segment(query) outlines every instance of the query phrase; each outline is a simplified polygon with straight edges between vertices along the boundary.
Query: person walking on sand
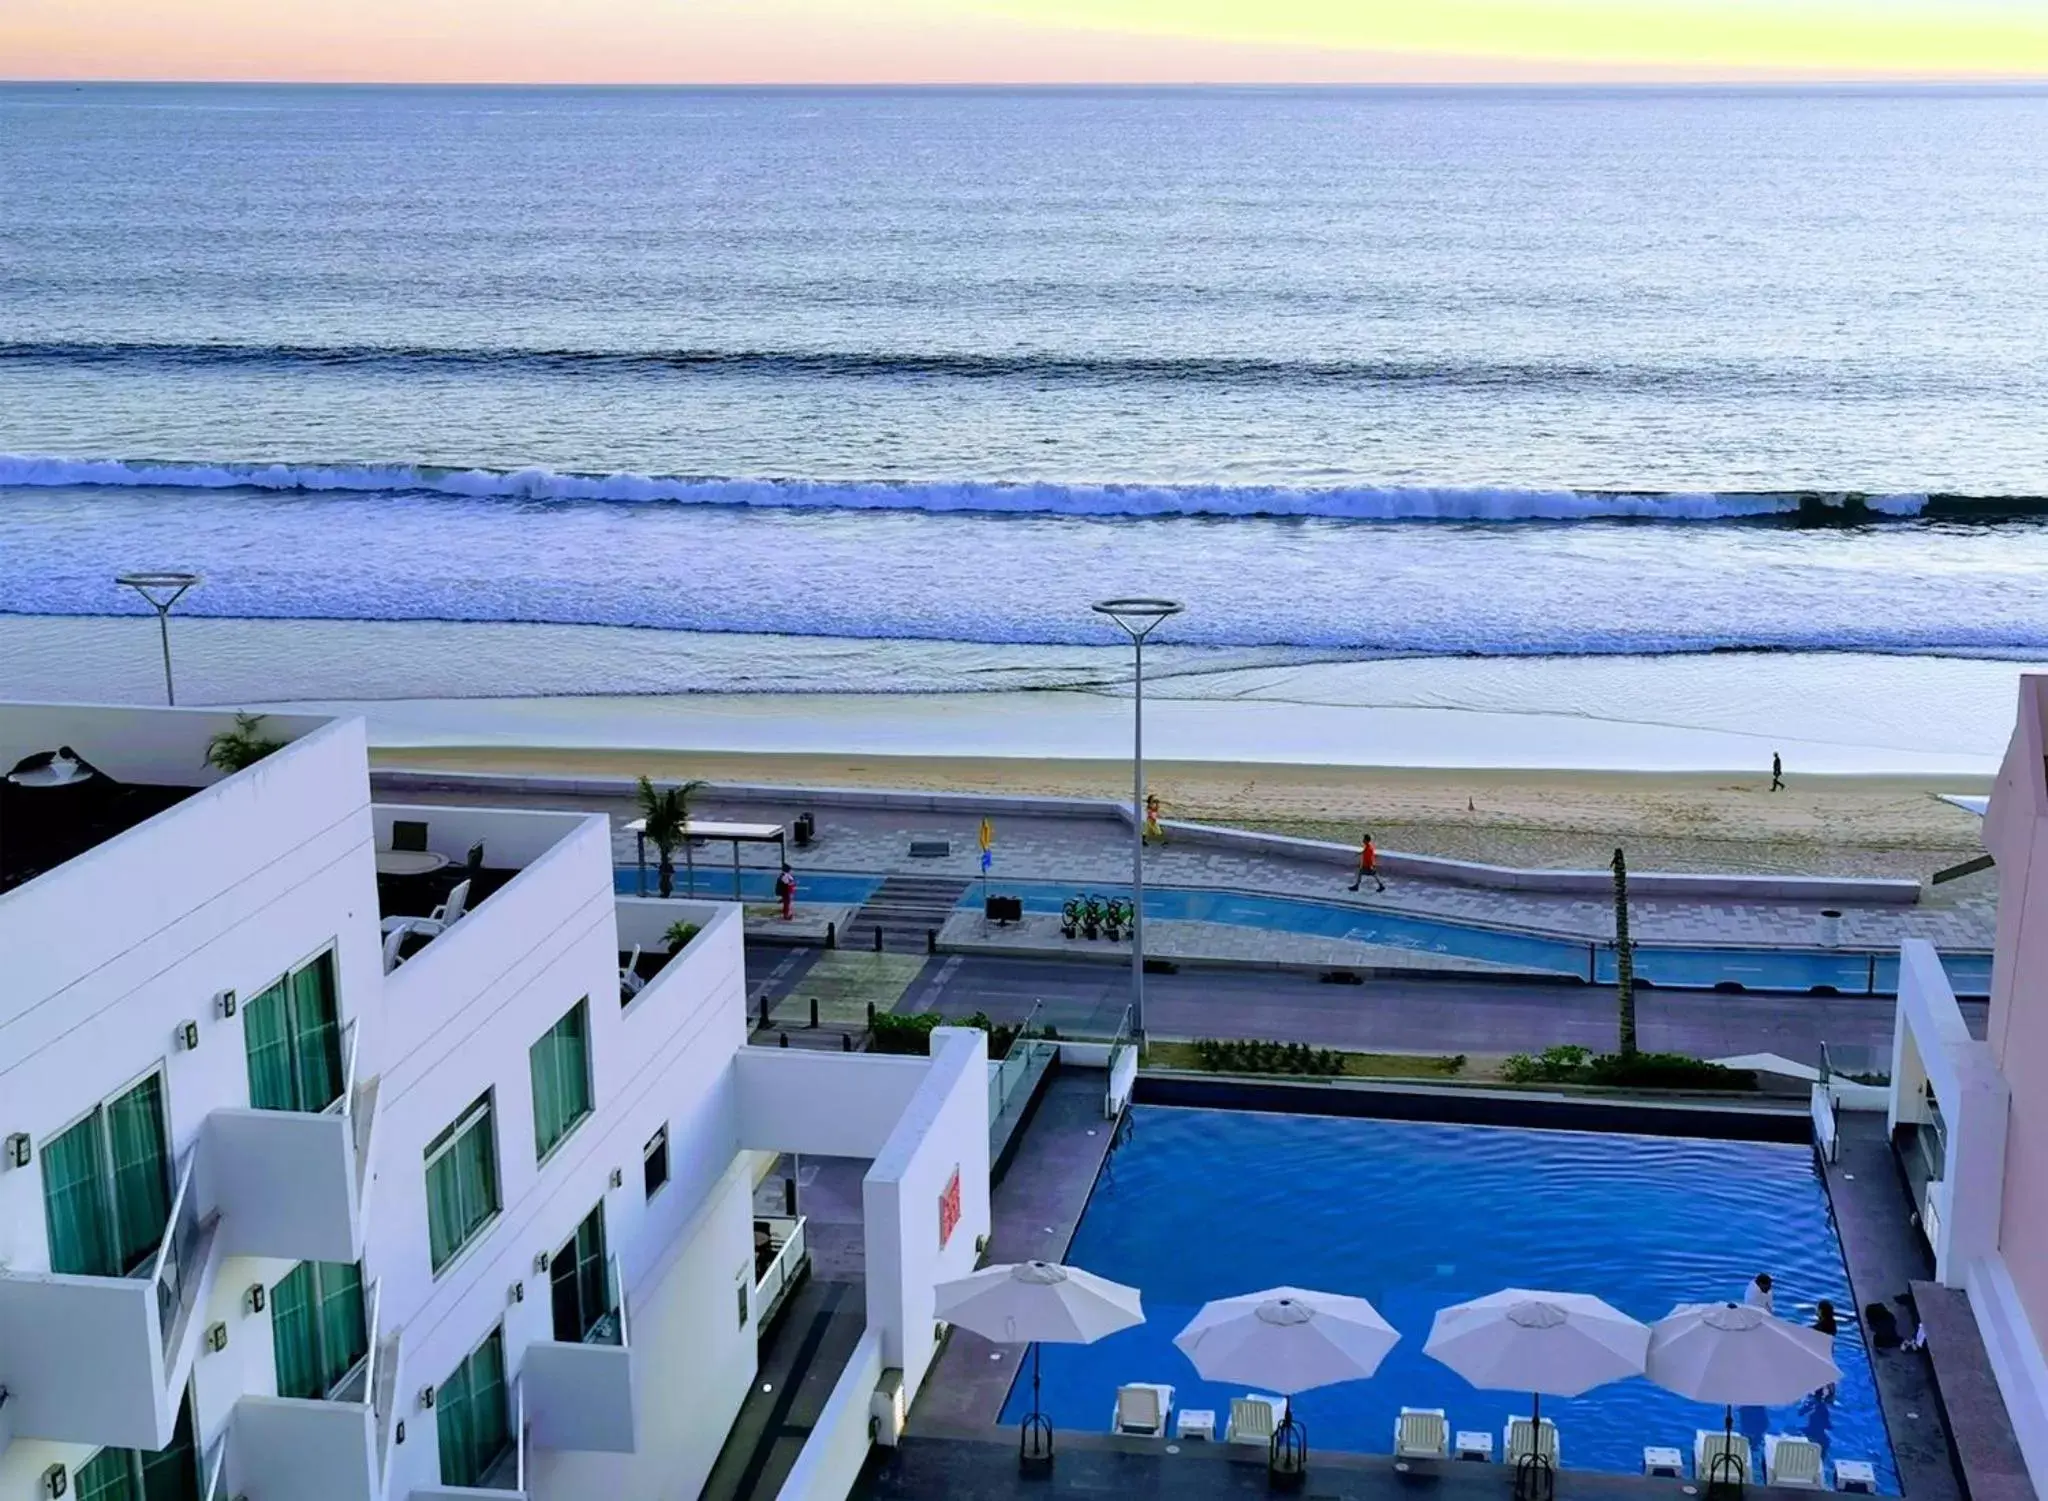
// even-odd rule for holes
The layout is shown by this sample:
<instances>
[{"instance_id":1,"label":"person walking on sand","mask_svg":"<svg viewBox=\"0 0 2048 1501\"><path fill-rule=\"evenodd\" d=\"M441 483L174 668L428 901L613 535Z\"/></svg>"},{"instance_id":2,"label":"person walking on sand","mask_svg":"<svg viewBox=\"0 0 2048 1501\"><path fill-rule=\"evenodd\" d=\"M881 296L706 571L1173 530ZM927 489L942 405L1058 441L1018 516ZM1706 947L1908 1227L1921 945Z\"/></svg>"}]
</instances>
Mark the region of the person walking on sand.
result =
<instances>
[{"instance_id":1,"label":"person walking on sand","mask_svg":"<svg viewBox=\"0 0 2048 1501\"><path fill-rule=\"evenodd\" d=\"M1772 778L1769 791L1785 790L1785 785L1782 773L1782 760L1778 752L1774 751L1772 758Z\"/></svg>"},{"instance_id":2,"label":"person walking on sand","mask_svg":"<svg viewBox=\"0 0 2048 1501\"><path fill-rule=\"evenodd\" d=\"M1358 875L1348 890L1355 892L1359 891L1364 880L1369 878L1374 880L1376 891L1384 892L1387 888L1378 873L1376 844L1370 831L1363 834L1359 856Z\"/></svg>"}]
</instances>

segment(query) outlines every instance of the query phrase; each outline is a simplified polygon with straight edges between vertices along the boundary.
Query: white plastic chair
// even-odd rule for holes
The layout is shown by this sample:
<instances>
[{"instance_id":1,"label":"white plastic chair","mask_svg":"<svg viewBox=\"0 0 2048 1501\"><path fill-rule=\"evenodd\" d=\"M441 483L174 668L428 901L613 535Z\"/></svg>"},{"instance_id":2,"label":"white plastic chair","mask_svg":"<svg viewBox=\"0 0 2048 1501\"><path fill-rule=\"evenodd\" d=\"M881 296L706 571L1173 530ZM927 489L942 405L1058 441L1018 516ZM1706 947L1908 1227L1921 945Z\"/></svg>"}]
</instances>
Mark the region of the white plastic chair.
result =
<instances>
[{"instance_id":1,"label":"white plastic chair","mask_svg":"<svg viewBox=\"0 0 2048 1501\"><path fill-rule=\"evenodd\" d=\"M1233 1399L1225 1438L1227 1443L1269 1445L1283 1415L1284 1407L1283 1399L1258 1394L1249 1394Z\"/></svg>"},{"instance_id":2,"label":"white plastic chair","mask_svg":"<svg viewBox=\"0 0 2048 1501\"><path fill-rule=\"evenodd\" d=\"M1165 1437L1175 1389L1169 1385L1153 1383L1130 1383L1118 1387L1112 1431L1118 1434L1152 1437Z\"/></svg>"},{"instance_id":3,"label":"white plastic chair","mask_svg":"<svg viewBox=\"0 0 2048 1501\"><path fill-rule=\"evenodd\" d=\"M645 987L646 980L637 973L637 966L642 950L641 945L635 944L630 956L620 971L620 988L622 1001L629 1001Z\"/></svg>"},{"instance_id":4,"label":"white plastic chair","mask_svg":"<svg viewBox=\"0 0 2048 1501\"><path fill-rule=\"evenodd\" d=\"M1503 1462L1510 1467L1518 1466L1524 1458L1534 1456L1546 1461L1553 1469L1561 1467L1559 1436L1553 1420L1542 1418L1539 1429L1529 1416L1513 1416L1508 1420L1503 1433Z\"/></svg>"},{"instance_id":5,"label":"white plastic chair","mask_svg":"<svg viewBox=\"0 0 2048 1501\"><path fill-rule=\"evenodd\" d=\"M1400 1410L1396 1426L1393 1453L1398 1458L1444 1459L1448 1457L1449 1427L1445 1410L1412 1408L1404 1406Z\"/></svg>"},{"instance_id":6,"label":"white plastic chair","mask_svg":"<svg viewBox=\"0 0 2048 1501\"><path fill-rule=\"evenodd\" d=\"M1745 1485L1750 1481L1753 1468L1753 1452L1746 1436L1721 1430L1696 1430L1694 1457L1695 1477L1700 1484ZM1725 1453L1734 1465L1718 1462Z\"/></svg>"},{"instance_id":7,"label":"white plastic chair","mask_svg":"<svg viewBox=\"0 0 2048 1501\"><path fill-rule=\"evenodd\" d=\"M1819 1445L1801 1435L1767 1434L1765 1438L1765 1463L1767 1483L1773 1486L1819 1489L1823 1486L1823 1453Z\"/></svg>"}]
</instances>

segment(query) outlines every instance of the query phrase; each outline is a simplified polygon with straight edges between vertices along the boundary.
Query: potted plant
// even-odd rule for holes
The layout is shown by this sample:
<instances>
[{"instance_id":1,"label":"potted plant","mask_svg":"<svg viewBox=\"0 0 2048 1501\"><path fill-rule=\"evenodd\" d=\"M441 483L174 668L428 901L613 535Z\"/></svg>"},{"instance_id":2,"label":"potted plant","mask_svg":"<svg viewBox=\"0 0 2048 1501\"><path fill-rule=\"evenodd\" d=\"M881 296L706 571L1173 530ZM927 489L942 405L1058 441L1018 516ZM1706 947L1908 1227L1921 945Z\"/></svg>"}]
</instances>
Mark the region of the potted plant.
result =
<instances>
[{"instance_id":1,"label":"potted plant","mask_svg":"<svg viewBox=\"0 0 2048 1501\"><path fill-rule=\"evenodd\" d=\"M214 735L209 742L205 757L206 763L225 774L238 772L282 748L285 742L262 734L263 716L237 712L234 717L234 727Z\"/></svg>"},{"instance_id":2,"label":"potted plant","mask_svg":"<svg viewBox=\"0 0 2048 1501\"><path fill-rule=\"evenodd\" d=\"M663 941L666 946L668 954L672 957L688 944L700 930L699 924L682 920L677 920L669 925L663 935Z\"/></svg>"},{"instance_id":3,"label":"potted plant","mask_svg":"<svg viewBox=\"0 0 2048 1501\"><path fill-rule=\"evenodd\" d=\"M659 896L666 899L673 895L674 855L683 844L689 819L688 800L707 785L703 780L692 780L680 786L657 789L644 774L639 780L639 795L646 839L655 845L658 855Z\"/></svg>"}]
</instances>

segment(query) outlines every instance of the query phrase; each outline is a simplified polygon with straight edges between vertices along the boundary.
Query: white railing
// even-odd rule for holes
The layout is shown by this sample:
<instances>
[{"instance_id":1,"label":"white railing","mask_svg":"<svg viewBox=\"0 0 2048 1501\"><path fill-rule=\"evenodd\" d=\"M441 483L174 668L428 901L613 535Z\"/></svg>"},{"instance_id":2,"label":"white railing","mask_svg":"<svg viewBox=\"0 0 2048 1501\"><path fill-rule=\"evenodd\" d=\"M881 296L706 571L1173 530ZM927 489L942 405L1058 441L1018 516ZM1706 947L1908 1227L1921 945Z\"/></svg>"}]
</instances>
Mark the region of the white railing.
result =
<instances>
[{"instance_id":1,"label":"white railing","mask_svg":"<svg viewBox=\"0 0 2048 1501\"><path fill-rule=\"evenodd\" d=\"M228 1445L228 1434L225 1429L222 1434L205 1454L203 1462L203 1485L202 1501L226 1501L226 1490L224 1480L226 1452Z\"/></svg>"},{"instance_id":2,"label":"white railing","mask_svg":"<svg viewBox=\"0 0 2048 1501\"><path fill-rule=\"evenodd\" d=\"M198 1153L196 1149L188 1152L180 1168L171 1208L159 1249L147 1268L147 1276L154 1283L167 1379L176 1369L182 1315L196 1294L199 1269L196 1263L202 1244L203 1225L198 1214L198 1201L192 1186Z\"/></svg>"},{"instance_id":3,"label":"white railing","mask_svg":"<svg viewBox=\"0 0 2048 1501\"><path fill-rule=\"evenodd\" d=\"M800 1216L794 1219L771 1218L760 1221L768 1227L772 1244L780 1234L774 1257L756 1280L754 1304L757 1325L771 1315L807 1258L807 1218Z\"/></svg>"},{"instance_id":4,"label":"white railing","mask_svg":"<svg viewBox=\"0 0 2048 1501\"><path fill-rule=\"evenodd\" d=\"M356 1081L359 1034L359 1021L351 1019L341 1031L341 1050L343 1062L343 1075L339 1095L324 1108L322 1114L346 1116L353 1115L353 1100Z\"/></svg>"},{"instance_id":5,"label":"white railing","mask_svg":"<svg viewBox=\"0 0 2048 1501\"><path fill-rule=\"evenodd\" d=\"M528 1429L523 1381L517 1382L516 1422L515 1490L523 1497L527 1492L527 1471Z\"/></svg>"},{"instance_id":6,"label":"white railing","mask_svg":"<svg viewBox=\"0 0 2048 1501\"><path fill-rule=\"evenodd\" d=\"M1116 1120L1128 1102L1136 1071L1136 1043L1132 1036L1133 1011L1127 1006L1123 1012L1109 1048L1107 1063L1108 1067L1104 1111L1105 1119Z\"/></svg>"}]
</instances>

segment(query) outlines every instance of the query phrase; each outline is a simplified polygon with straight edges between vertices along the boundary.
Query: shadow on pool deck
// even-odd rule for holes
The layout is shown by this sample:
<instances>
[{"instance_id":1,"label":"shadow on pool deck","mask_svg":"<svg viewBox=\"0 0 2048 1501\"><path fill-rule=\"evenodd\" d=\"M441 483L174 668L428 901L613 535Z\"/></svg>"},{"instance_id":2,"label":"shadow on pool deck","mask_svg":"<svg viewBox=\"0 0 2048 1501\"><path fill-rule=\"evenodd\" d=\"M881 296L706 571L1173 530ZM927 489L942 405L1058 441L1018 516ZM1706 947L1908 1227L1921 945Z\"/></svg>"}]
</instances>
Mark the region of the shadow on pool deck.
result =
<instances>
[{"instance_id":1,"label":"shadow on pool deck","mask_svg":"<svg viewBox=\"0 0 2048 1501\"><path fill-rule=\"evenodd\" d=\"M872 1501L1033 1501L1049 1496L1115 1496L1127 1501L1212 1501L1268 1495L1264 1448L1200 1443L1180 1444L1173 1453L1160 1440L1120 1439L1104 1434L1059 1434L1055 1472L1050 1478L1025 1477L1018 1470L1015 1430L984 1429L976 1433L924 1432L874 1460L854 1495ZM1513 1474L1503 1465L1443 1461L1412 1463L1403 1471L1390 1456L1312 1453L1307 1483L1300 1496L1317 1501L1510 1501ZM1692 1482L1570 1470L1558 1473L1557 1501L1674 1501L1703 1489ZM1751 1486L1746 1496L1785 1498L1814 1492Z\"/></svg>"}]
</instances>

